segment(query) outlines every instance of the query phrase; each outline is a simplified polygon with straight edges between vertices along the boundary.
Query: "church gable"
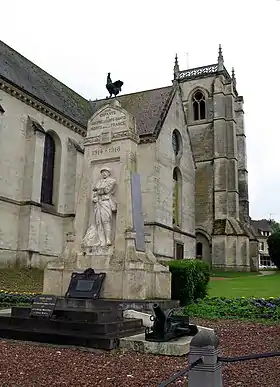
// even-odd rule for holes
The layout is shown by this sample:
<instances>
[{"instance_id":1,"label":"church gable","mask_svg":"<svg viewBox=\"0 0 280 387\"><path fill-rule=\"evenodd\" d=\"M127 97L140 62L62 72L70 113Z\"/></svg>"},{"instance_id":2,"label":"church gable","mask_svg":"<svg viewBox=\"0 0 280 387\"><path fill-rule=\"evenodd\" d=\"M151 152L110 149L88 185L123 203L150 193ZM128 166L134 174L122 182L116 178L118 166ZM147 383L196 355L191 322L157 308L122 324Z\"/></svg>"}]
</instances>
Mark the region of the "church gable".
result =
<instances>
[{"instance_id":1,"label":"church gable","mask_svg":"<svg viewBox=\"0 0 280 387\"><path fill-rule=\"evenodd\" d=\"M174 93L174 88L171 86L150 90L119 96L117 97L122 107L135 117L136 121L137 133L140 137L140 142L142 137L156 135L160 128L167 112ZM103 100L91 101L92 110L95 112L108 102L108 98Z\"/></svg>"},{"instance_id":2,"label":"church gable","mask_svg":"<svg viewBox=\"0 0 280 387\"><path fill-rule=\"evenodd\" d=\"M176 162L178 162L182 159L187 159L187 164L192 166L192 168L195 168L195 164L191 142L186 120L184 108L182 102L181 96L180 89L174 86L174 92L172 97L169 102L168 108L166 109L165 114L162 120L161 125L158 129L158 143L157 150L160 147L166 147L168 142L168 157L172 157L176 159ZM176 132L177 134L177 141L176 138ZM176 146L179 149L175 149ZM167 147L165 151L167 153Z\"/></svg>"}]
</instances>

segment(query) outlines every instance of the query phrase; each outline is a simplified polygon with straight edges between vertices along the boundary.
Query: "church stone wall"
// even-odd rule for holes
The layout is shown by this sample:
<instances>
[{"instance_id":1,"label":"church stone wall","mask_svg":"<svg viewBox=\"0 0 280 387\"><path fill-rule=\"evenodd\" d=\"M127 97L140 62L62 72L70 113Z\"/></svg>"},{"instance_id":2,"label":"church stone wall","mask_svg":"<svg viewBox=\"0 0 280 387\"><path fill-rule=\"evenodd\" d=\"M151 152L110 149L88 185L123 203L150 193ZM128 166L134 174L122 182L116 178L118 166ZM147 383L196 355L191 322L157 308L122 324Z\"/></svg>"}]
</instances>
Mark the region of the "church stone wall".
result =
<instances>
[{"instance_id":1,"label":"church stone wall","mask_svg":"<svg viewBox=\"0 0 280 387\"><path fill-rule=\"evenodd\" d=\"M81 136L3 91L0 91L1 104L5 111L0 117L0 134L1 138L0 147L0 214L0 265L4 266L17 264L21 265L44 266L46 262L61 253L64 245L65 231L70 229L73 218L78 177L80 173L82 155L76 149L69 147L69 138L78 143L82 140ZM40 203L43 156L44 152L44 131L49 131L55 136L59 157L55 167L57 171L55 184L56 196L55 208L50 213L47 208L42 208ZM44 130L37 130L32 127L30 119L38 122ZM67 187L71 181L72 194L67 193ZM70 152L75 153L75 157L69 157Z\"/></svg>"},{"instance_id":2,"label":"church stone wall","mask_svg":"<svg viewBox=\"0 0 280 387\"><path fill-rule=\"evenodd\" d=\"M173 258L174 254L174 246L175 242L184 243L184 258L195 257L195 187L194 183L195 169L190 142L189 135L187 130L182 106L179 93L177 91L171 104L155 146L154 161L151 155L145 160L147 153L143 151L148 145L140 145L142 154L141 163L145 163L149 162L149 168L154 171L150 177L151 189L153 193L150 197L154 204L150 208L154 208L153 220L150 216L149 221L154 222L153 231L153 253L160 258L165 259ZM179 170L182 178L181 193L181 197L180 226L177 230L173 228L173 170L176 166ZM175 156L172 145L172 134L175 129L179 132L182 140L181 149L178 156ZM144 197L147 189L143 184Z\"/></svg>"}]
</instances>

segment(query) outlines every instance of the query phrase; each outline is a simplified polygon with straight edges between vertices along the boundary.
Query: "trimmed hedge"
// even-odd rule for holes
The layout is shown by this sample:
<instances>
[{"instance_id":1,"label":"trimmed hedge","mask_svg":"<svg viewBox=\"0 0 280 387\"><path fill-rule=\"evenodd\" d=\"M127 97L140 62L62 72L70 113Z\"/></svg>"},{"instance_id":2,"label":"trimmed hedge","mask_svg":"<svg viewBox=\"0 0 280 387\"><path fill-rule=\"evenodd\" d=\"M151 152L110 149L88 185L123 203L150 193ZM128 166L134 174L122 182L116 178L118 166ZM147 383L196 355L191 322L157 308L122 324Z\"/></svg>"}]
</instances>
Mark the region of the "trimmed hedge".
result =
<instances>
[{"instance_id":1,"label":"trimmed hedge","mask_svg":"<svg viewBox=\"0 0 280 387\"><path fill-rule=\"evenodd\" d=\"M171 288L171 298L174 300L179 300L182 307L189 304L196 300L204 298L207 294L207 287L209 282L210 276L210 268L208 264L200 260L194 259L186 259L182 260L173 260L168 262L170 272L172 273Z\"/></svg>"}]
</instances>

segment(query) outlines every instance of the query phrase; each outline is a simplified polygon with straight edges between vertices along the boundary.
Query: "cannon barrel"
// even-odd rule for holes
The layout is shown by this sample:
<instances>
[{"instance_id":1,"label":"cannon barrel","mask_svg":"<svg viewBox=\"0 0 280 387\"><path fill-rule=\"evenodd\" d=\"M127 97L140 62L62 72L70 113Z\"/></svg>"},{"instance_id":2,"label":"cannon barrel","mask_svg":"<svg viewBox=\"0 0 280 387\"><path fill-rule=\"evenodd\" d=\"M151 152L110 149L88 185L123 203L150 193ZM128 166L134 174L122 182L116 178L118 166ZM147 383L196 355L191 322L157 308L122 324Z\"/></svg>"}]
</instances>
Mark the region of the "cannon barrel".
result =
<instances>
[{"instance_id":1,"label":"cannon barrel","mask_svg":"<svg viewBox=\"0 0 280 387\"><path fill-rule=\"evenodd\" d=\"M168 341L172 339L187 335L194 336L198 331L197 326L189 324L189 318L186 316L175 316L172 309L168 312L164 312L156 302L153 306L154 315L153 320L153 325L151 328L151 332L147 327L145 334L145 340L148 341L161 342Z\"/></svg>"},{"instance_id":2,"label":"cannon barrel","mask_svg":"<svg viewBox=\"0 0 280 387\"><path fill-rule=\"evenodd\" d=\"M153 311L154 309L155 316L159 322L164 323L166 320L166 316L162 309L160 308L159 304L154 304L153 307Z\"/></svg>"}]
</instances>

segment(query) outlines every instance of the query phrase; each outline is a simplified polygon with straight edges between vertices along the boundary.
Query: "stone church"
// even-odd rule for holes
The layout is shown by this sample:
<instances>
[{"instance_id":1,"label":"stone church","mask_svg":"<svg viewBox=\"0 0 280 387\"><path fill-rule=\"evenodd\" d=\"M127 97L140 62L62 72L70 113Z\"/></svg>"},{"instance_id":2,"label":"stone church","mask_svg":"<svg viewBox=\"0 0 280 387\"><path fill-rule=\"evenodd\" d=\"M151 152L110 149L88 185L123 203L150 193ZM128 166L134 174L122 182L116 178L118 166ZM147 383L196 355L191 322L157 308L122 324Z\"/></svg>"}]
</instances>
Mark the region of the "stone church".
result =
<instances>
[{"instance_id":1,"label":"stone church","mask_svg":"<svg viewBox=\"0 0 280 387\"><path fill-rule=\"evenodd\" d=\"M248 177L246 158L246 139L244 129L243 97L238 94L234 72L230 76L224 65L222 51L219 47L218 61L214 64L181 71L176 55L173 84L161 88L117 96L118 104L135 118L137 131L139 137L137 167L141 177L142 201L146 236L149 240L150 249L159 260L194 258L203 259L217 268L244 270L255 269L257 264L257 243L251 230L249 214ZM84 157L84 141L87 135L88 123L93 114L112 99L89 101L66 86L2 42L0 43L0 266L10 266L45 267L46 263L58 257L64 249L68 232L72 232Z\"/></svg>"}]
</instances>

